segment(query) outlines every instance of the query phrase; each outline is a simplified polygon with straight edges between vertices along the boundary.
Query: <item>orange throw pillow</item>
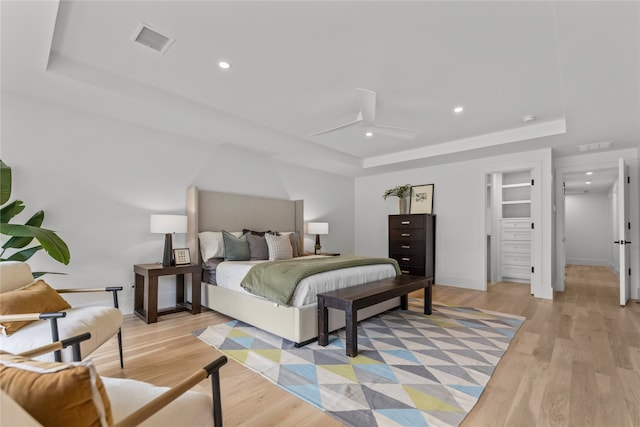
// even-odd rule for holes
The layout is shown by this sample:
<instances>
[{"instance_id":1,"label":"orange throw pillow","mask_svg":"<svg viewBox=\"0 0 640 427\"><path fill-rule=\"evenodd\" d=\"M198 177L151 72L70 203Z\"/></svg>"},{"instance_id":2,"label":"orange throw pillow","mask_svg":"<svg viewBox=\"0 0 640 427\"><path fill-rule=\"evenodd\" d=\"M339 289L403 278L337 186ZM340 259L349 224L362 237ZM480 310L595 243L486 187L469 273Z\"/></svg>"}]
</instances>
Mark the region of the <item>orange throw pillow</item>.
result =
<instances>
[{"instance_id":1,"label":"orange throw pillow","mask_svg":"<svg viewBox=\"0 0 640 427\"><path fill-rule=\"evenodd\" d=\"M6 353L0 355L0 388L41 424L52 427L105 427L113 425L110 400L91 360L68 364L49 362L42 362Z\"/></svg>"},{"instance_id":2,"label":"orange throw pillow","mask_svg":"<svg viewBox=\"0 0 640 427\"><path fill-rule=\"evenodd\" d=\"M43 313L48 312L56 312L71 308L67 301L62 298L55 290L42 280L39 280L35 282L18 289L0 294L0 314L4 315L9 314ZM32 322L30 321L14 321L12 322L4 322L0 325L5 335L9 335Z\"/></svg>"}]
</instances>

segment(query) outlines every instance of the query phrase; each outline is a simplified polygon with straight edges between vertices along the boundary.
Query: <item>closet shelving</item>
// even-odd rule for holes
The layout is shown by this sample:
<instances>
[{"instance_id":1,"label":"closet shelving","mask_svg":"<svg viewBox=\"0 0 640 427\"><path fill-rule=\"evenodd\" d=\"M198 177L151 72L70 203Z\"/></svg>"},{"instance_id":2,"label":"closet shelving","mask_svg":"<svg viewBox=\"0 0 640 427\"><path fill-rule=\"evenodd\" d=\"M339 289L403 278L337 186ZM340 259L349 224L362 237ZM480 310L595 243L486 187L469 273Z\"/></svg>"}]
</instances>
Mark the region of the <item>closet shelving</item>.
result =
<instances>
[{"instance_id":1,"label":"closet shelving","mask_svg":"<svg viewBox=\"0 0 640 427\"><path fill-rule=\"evenodd\" d=\"M502 174L501 195L502 216L500 221L501 225L501 273L504 280L530 282L531 266L531 187L530 171L516 171Z\"/></svg>"}]
</instances>

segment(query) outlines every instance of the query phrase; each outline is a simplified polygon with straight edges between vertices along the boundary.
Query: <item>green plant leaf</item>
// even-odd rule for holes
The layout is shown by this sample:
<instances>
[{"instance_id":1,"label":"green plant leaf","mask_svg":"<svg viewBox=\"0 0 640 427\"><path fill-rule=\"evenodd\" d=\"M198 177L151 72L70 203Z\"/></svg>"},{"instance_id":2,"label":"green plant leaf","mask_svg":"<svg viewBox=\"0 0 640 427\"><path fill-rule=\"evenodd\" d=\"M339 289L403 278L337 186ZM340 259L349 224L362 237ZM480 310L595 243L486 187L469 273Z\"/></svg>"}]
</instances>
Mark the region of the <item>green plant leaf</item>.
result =
<instances>
[{"instance_id":1,"label":"green plant leaf","mask_svg":"<svg viewBox=\"0 0 640 427\"><path fill-rule=\"evenodd\" d=\"M1 159L0 161L0 205L4 205L9 199L11 194L12 188L12 177L11 168L5 164Z\"/></svg>"},{"instance_id":2,"label":"green plant leaf","mask_svg":"<svg viewBox=\"0 0 640 427\"><path fill-rule=\"evenodd\" d=\"M24 203L20 200L16 200L3 207L0 211L0 223L7 223L14 217L22 212L25 208Z\"/></svg>"},{"instance_id":3,"label":"green plant leaf","mask_svg":"<svg viewBox=\"0 0 640 427\"><path fill-rule=\"evenodd\" d=\"M26 225L0 223L0 233L3 234L18 237L31 237L37 239L42 246L42 247L51 257L65 265L69 263L70 257L69 249L64 241L56 235L54 231L37 227Z\"/></svg>"},{"instance_id":4,"label":"green plant leaf","mask_svg":"<svg viewBox=\"0 0 640 427\"><path fill-rule=\"evenodd\" d=\"M23 248L32 243L33 237L12 237L1 247L4 249L10 248L15 249ZM44 220L44 213L41 209L29 219L25 224L30 226L39 227L41 226Z\"/></svg>"},{"instance_id":5,"label":"green plant leaf","mask_svg":"<svg viewBox=\"0 0 640 427\"><path fill-rule=\"evenodd\" d=\"M54 272L31 272L35 280L43 275L47 274L62 275L66 275L66 273Z\"/></svg>"},{"instance_id":6,"label":"green plant leaf","mask_svg":"<svg viewBox=\"0 0 640 427\"><path fill-rule=\"evenodd\" d=\"M6 259L3 259L3 261L18 261L25 262L38 251L42 249L42 246L36 246L16 252Z\"/></svg>"}]
</instances>

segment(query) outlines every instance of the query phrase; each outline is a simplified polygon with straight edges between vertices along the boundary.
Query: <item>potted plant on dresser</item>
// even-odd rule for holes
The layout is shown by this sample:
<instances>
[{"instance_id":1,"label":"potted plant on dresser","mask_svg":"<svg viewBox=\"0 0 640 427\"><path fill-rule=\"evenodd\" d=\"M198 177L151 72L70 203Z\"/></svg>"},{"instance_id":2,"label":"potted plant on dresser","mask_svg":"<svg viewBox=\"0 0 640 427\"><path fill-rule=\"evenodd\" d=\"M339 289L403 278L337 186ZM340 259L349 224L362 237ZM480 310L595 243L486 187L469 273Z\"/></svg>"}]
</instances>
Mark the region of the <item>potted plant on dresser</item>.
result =
<instances>
[{"instance_id":1,"label":"potted plant on dresser","mask_svg":"<svg viewBox=\"0 0 640 427\"><path fill-rule=\"evenodd\" d=\"M383 194L383 198L385 201L388 197L393 196L398 197L399 203L399 214L409 214L409 204L411 192L411 184L407 184L405 185L397 186L393 188L386 190Z\"/></svg>"}]
</instances>

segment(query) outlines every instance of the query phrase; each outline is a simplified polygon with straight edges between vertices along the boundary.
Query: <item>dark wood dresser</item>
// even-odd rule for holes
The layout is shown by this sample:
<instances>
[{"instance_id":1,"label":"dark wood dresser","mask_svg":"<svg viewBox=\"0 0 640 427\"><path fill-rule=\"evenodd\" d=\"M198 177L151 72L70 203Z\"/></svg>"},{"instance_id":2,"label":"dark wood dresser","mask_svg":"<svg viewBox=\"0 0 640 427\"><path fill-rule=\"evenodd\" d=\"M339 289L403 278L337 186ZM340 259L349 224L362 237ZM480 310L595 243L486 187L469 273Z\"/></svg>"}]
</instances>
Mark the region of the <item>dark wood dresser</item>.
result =
<instances>
[{"instance_id":1,"label":"dark wood dresser","mask_svg":"<svg viewBox=\"0 0 640 427\"><path fill-rule=\"evenodd\" d=\"M389 257L397 260L403 274L419 275L435 278L435 234L436 216L428 214L409 214L405 215L389 215L388 219L389 243Z\"/></svg>"}]
</instances>

